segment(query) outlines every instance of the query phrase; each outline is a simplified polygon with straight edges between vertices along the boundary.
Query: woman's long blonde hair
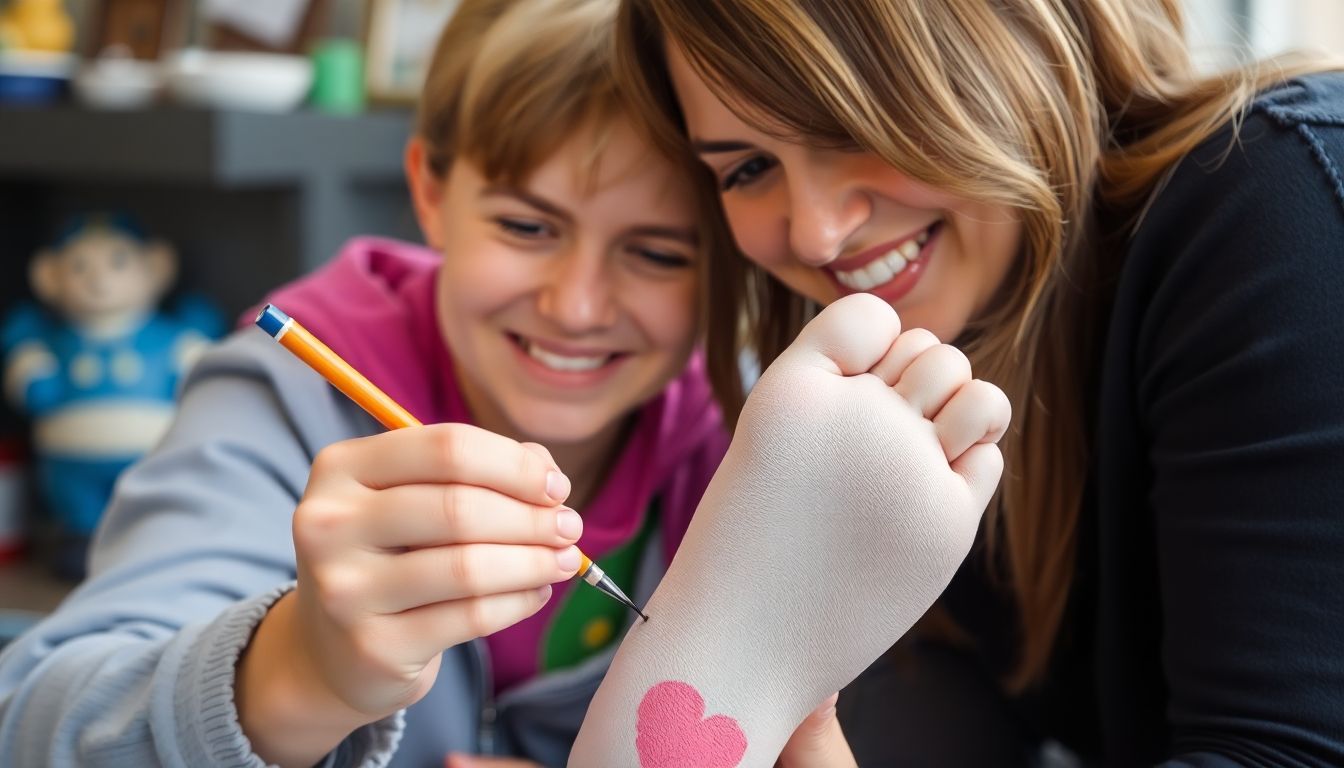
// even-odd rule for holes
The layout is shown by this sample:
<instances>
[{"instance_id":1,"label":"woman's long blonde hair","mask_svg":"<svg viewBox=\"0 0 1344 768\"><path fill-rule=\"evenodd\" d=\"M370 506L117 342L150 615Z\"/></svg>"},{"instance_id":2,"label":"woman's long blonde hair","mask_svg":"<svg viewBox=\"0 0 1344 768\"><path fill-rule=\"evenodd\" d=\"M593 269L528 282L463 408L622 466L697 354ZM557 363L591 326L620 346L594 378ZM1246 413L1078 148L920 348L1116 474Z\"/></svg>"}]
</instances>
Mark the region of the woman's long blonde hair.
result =
<instances>
[{"instance_id":1,"label":"woman's long blonde hair","mask_svg":"<svg viewBox=\"0 0 1344 768\"><path fill-rule=\"evenodd\" d=\"M1196 74L1187 55L1178 0L736 0L722 4L688 0L624 0L617 28L621 76L660 142L669 151L684 152L684 126L667 74L663 50L671 38L714 91L759 130L821 146L860 147L919 181L970 199L1011 206L1024 222L1021 257L993 302L956 341L972 360L978 375L1003 387L1014 405L1014 427L1002 442L1007 467L999 494L987 515L988 551L1016 601L1020 653L1007 685L1017 691L1044 677L1073 580L1078 518L1088 471L1092 396L1101 325L1110 301L1105 284L1124 252L1111 233L1098 233L1098 214L1131 224L1173 164L1229 121L1238 120L1256 92L1311 65L1245 68L1211 77ZM738 360L745 344L767 366L797 334L813 308L739 255L710 264L709 359L711 378L731 422L744 399Z\"/></svg>"}]
</instances>

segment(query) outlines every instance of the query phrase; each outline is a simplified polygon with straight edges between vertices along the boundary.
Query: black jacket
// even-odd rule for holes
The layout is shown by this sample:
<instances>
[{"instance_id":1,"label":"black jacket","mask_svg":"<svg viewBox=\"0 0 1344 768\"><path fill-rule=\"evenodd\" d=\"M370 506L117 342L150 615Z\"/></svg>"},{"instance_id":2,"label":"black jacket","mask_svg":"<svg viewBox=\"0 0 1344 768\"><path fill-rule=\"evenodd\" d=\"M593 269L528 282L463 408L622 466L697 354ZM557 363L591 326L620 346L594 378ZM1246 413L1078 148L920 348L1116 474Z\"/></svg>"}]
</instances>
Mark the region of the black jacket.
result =
<instances>
[{"instance_id":1,"label":"black jacket","mask_svg":"<svg viewBox=\"0 0 1344 768\"><path fill-rule=\"evenodd\" d=\"M1180 163L1138 224L1128 230L1098 364L1092 476L1080 524L1076 581L1048 681L1012 704L1037 734L1054 738L1102 765L1344 765L1344 73L1297 80L1259 97L1236 134L1229 125ZM985 576L983 559L974 552L944 597L953 616L973 634L988 669L1002 671L1013 654L1013 614Z\"/></svg>"}]
</instances>

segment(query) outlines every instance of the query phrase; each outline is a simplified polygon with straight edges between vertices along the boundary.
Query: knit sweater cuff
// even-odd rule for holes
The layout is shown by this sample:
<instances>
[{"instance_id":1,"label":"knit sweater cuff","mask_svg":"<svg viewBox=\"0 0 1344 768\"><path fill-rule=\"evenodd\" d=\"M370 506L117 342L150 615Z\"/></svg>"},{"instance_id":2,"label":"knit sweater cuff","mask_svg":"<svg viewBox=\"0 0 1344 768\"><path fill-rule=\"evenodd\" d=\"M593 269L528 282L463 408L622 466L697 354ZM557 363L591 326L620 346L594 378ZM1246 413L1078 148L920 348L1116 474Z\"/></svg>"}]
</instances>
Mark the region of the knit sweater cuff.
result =
<instances>
[{"instance_id":1,"label":"knit sweater cuff","mask_svg":"<svg viewBox=\"0 0 1344 768\"><path fill-rule=\"evenodd\" d=\"M295 586L291 583L268 593L232 606L204 629L186 649L175 693L175 706L181 745L190 764L261 767L266 763L254 753L240 725L235 698L236 669L238 660L260 622L271 606ZM380 768L390 761L404 729L404 716L400 713L356 730L319 764L328 768L347 767Z\"/></svg>"}]
</instances>

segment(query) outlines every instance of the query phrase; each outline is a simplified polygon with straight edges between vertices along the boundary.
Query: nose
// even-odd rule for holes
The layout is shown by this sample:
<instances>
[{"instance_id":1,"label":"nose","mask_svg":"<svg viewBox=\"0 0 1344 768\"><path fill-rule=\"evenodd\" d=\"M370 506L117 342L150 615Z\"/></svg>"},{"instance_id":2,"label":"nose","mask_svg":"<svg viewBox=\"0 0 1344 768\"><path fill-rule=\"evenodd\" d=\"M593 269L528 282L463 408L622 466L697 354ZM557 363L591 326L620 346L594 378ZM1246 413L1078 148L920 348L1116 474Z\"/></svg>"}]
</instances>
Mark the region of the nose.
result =
<instances>
[{"instance_id":1,"label":"nose","mask_svg":"<svg viewBox=\"0 0 1344 768\"><path fill-rule=\"evenodd\" d=\"M845 165L834 158L814 155L799 160L788 177L790 202L789 243L796 257L809 266L820 267L840 257L848 240L871 216L872 202L857 182L857 177L847 171Z\"/></svg>"},{"instance_id":2,"label":"nose","mask_svg":"<svg viewBox=\"0 0 1344 768\"><path fill-rule=\"evenodd\" d=\"M107 284L110 278L110 271L104 265L95 263L87 266L83 273L83 280L90 290L94 292L101 292Z\"/></svg>"},{"instance_id":3,"label":"nose","mask_svg":"<svg viewBox=\"0 0 1344 768\"><path fill-rule=\"evenodd\" d=\"M587 245L575 244L562 253L556 255L538 297L538 311L566 333L580 335L609 328L616 323L617 310L609 266L603 250Z\"/></svg>"}]
</instances>

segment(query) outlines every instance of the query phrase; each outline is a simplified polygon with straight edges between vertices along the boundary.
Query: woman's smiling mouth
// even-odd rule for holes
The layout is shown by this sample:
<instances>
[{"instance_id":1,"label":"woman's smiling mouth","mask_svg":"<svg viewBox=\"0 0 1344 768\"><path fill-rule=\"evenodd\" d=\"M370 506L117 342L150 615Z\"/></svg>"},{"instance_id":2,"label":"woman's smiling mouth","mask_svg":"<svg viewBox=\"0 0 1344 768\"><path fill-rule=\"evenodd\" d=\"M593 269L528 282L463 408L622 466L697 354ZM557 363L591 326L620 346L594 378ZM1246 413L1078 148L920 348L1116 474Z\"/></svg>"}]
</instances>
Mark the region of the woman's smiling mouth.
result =
<instances>
[{"instance_id":1,"label":"woman's smiling mouth","mask_svg":"<svg viewBox=\"0 0 1344 768\"><path fill-rule=\"evenodd\" d=\"M884 245L856 258L830 265L828 269L835 281L850 292L871 292L903 277L909 277L907 290L900 291L902 295L912 287L920 266L926 262L931 251L931 245L943 223L938 221L915 234L898 241ZM838 268L842 263L846 268Z\"/></svg>"}]
</instances>

